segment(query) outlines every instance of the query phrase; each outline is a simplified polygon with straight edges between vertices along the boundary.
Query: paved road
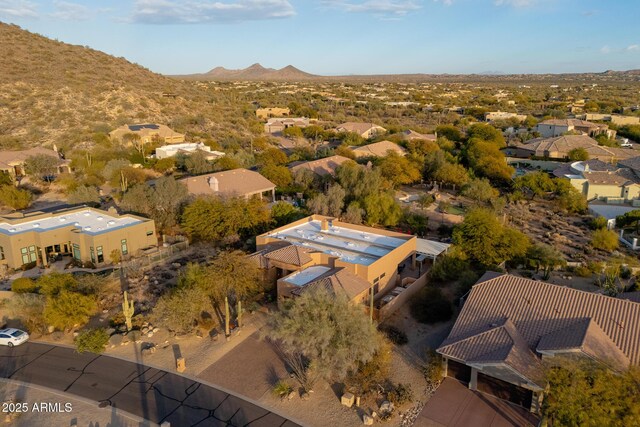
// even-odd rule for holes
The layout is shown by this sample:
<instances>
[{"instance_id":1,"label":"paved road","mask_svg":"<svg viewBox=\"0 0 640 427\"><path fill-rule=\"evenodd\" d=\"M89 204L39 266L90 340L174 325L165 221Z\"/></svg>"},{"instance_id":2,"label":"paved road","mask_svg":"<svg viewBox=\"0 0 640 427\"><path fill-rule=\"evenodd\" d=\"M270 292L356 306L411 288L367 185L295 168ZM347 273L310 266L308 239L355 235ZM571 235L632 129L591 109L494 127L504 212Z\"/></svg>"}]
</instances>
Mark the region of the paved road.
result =
<instances>
[{"instance_id":1,"label":"paved road","mask_svg":"<svg viewBox=\"0 0 640 427\"><path fill-rule=\"evenodd\" d=\"M0 377L29 383L76 395L98 402L102 402L156 423L168 421L174 426L184 427L193 426L211 427L234 426L269 427L275 426L294 427L298 425L251 402L182 376L121 359L88 353L78 354L71 348L31 342L14 348L0 347Z\"/></svg>"}]
</instances>

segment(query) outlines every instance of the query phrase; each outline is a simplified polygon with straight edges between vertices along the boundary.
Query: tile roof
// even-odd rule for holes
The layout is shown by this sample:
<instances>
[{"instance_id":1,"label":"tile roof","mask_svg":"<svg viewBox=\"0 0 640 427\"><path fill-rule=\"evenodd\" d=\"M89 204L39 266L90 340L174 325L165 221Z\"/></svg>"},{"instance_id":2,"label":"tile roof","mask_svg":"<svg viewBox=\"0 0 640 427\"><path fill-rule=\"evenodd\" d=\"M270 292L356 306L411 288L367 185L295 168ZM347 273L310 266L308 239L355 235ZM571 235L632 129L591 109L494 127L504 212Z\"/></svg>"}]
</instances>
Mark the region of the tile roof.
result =
<instances>
[{"instance_id":1,"label":"tile roof","mask_svg":"<svg viewBox=\"0 0 640 427\"><path fill-rule=\"evenodd\" d=\"M312 261L312 259L308 254L314 250L291 244L275 250L267 251L263 256L267 259L297 266L302 266Z\"/></svg>"},{"instance_id":2,"label":"tile roof","mask_svg":"<svg viewBox=\"0 0 640 427\"><path fill-rule=\"evenodd\" d=\"M545 125L564 126L585 127L590 128L608 128L608 126L606 125L594 123L587 121L579 119L551 119L543 121L539 123Z\"/></svg>"},{"instance_id":3,"label":"tile roof","mask_svg":"<svg viewBox=\"0 0 640 427\"><path fill-rule=\"evenodd\" d=\"M640 180L630 169L624 168L613 171L595 171L583 172L583 176L590 184L599 185L605 185L626 186L640 183Z\"/></svg>"},{"instance_id":4,"label":"tile roof","mask_svg":"<svg viewBox=\"0 0 640 427\"><path fill-rule=\"evenodd\" d=\"M56 151L41 147L36 147L25 150L7 151L0 151L0 168L4 169L11 168L14 166L23 164L28 157L39 155L47 155L57 160L57 164L65 164L70 162L60 158L60 156Z\"/></svg>"},{"instance_id":5,"label":"tile roof","mask_svg":"<svg viewBox=\"0 0 640 427\"><path fill-rule=\"evenodd\" d=\"M472 289L452 330L438 351L445 355L448 347L463 341L467 342L475 337L505 324L507 319L512 323L532 351L536 349L541 342L544 347L550 347L562 339L574 346L582 340L582 350L587 354L596 355L601 354L595 347L607 348L613 345L634 365L640 364L640 304L599 294L586 292L519 277L507 274L499 275L492 273L482 277ZM455 357L463 361L476 356L478 351L473 347L468 348L455 346ZM583 328L571 327L587 318L603 332L602 335L592 326L588 331L589 338L585 340ZM608 344L604 336L612 342Z\"/></svg>"},{"instance_id":6,"label":"tile roof","mask_svg":"<svg viewBox=\"0 0 640 427\"><path fill-rule=\"evenodd\" d=\"M597 141L586 135L563 135L563 136L544 138L536 138L517 145L517 148L533 152L532 155L543 157L549 153L558 153L559 156L566 157L572 149L582 148L586 150L590 158L604 158L608 159L613 158L625 159L634 155L634 150L622 149L600 146L598 145Z\"/></svg>"},{"instance_id":7,"label":"tile roof","mask_svg":"<svg viewBox=\"0 0 640 427\"><path fill-rule=\"evenodd\" d=\"M640 171L640 156L635 156L619 160L618 163L621 166L629 168L635 171Z\"/></svg>"},{"instance_id":8,"label":"tile roof","mask_svg":"<svg viewBox=\"0 0 640 427\"><path fill-rule=\"evenodd\" d=\"M310 170L319 176L334 175L338 166L342 165L345 161L349 161L352 159L337 155L332 156L312 161L297 163L289 166L292 173L294 173L302 169L306 169Z\"/></svg>"},{"instance_id":9,"label":"tile roof","mask_svg":"<svg viewBox=\"0 0 640 427\"><path fill-rule=\"evenodd\" d=\"M271 190L275 188L275 184L257 172L252 171L245 169L236 169L226 171L186 178L179 180L186 185L190 194L203 195L214 195L218 194L225 195L248 195ZM216 187L214 182L217 182L217 191L213 189Z\"/></svg>"},{"instance_id":10,"label":"tile roof","mask_svg":"<svg viewBox=\"0 0 640 427\"><path fill-rule=\"evenodd\" d=\"M386 132L386 129L378 125L372 123L350 122L346 122L336 127L336 130L340 131L351 132L362 134L372 129L379 129Z\"/></svg>"},{"instance_id":11,"label":"tile roof","mask_svg":"<svg viewBox=\"0 0 640 427\"><path fill-rule=\"evenodd\" d=\"M353 147L352 150L357 157L366 157L370 156L383 157L388 155L388 151L392 151L398 154L403 156L406 154L406 150L395 143L387 140L382 141L357 147Z\"/></svg>"},{"instance_id":12,"label":"tile roof","mask_svg":"<svg viewBox=\"0 0 640 427\"><path fill-rule=\"evenodd\" d=\"M416 132L412 130L407 130L403 132L403 135L404 139L409 141L414 140L423 140L436 141L438 137L434 134L423 134Z\"/></svg>"},{"instance_id":13,"label":"tile roof","mask_svg":"<svg viewBox=\"0 0 640 427\"><path fill-rule=\"evenodd\" d=\"M580 172L573 169L574 165L579 165L583 170L585 165L588 166L589 171L613 171L617 170L617 167L607 162L597 159L589 159L589 160L563 164L559 167L553 170L553 175L557 177L564 177L569 174L576 174L576 172Z\"/></svg>"},{"instance_id":14,"label":"tile roof","mask_svg":"<svg viewBox=\"0 0 640 427\"><path fill-rule=\"evenodd\" d=\"M343 293L350 299L356 297L372 287L373 285L366 280L350 272L344 268L334 268L325 273L307 284L294 289L291 293L295 295L299 295L312 289L323 288L335 295Z\"/></svg>"}]
</instances>

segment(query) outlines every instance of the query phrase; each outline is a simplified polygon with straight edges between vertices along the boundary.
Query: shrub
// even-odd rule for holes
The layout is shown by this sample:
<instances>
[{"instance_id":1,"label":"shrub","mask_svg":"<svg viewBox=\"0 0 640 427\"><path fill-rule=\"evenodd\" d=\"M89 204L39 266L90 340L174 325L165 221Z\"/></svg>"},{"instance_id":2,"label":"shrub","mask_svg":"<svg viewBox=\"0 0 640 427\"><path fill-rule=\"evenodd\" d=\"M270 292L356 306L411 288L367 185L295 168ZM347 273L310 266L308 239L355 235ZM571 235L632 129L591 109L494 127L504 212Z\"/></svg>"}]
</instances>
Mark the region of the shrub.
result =
<instances>
[{"instance_id":1,"label":"shrub","mask_svg":"<svg viewBox=\"0 0 640 427\"><path fill-rule=\"evenodd\" d=\"M436 386L442 381L444 372L442 362L442 357L432 349L428 349L427 352L427 359L426 363L422 366L422 372L428 384L432 386Z\"/></svg>"},{"instance_id":2,"label":"shrub","mask_svg":"<svg viewBox=\"0 0 640 427\"><path fill-rule=\"evenodd\" d=\"M463 273L466 273L470 271L470 264L460 256L459 252L454 250L450 253L440 257L440 259L433 266L429 272L429 279L435 283L445 283L462 277Z\"/></svg>"},{"instance_id":3,"label":"shrub","mask_svg":"<svg viewBox=\"0 0 640 427\"><path fill-rule=\"evenodd\" d=\"M9 308L12 316L19 319L26 329L31 333L37 332L42 333L46 332L47 326L44 315L45 303L45 297L39 295L28 293L14 295L9 301Z\"/></svg>"},{"instance_id":4,"label":"shrub","mask_svg":"<svg viewBox=\"0 0 640 427\"><path fill-rule=\"evenodd\" d=\"M592 236L591 244L595 249L599 249L605 251L612 251L618 248L619 244L618 235L613 231L605 229L599 229L595 230Z\"/></svg>"},{"instance_id":5,"label":"shrub","mask_svg":"<svg viewBox=\"0 0 640 427\"><path fill-rule=\"evenodd\" d=\"M272 389L273 393L276 397L284 398L289 395L293 389L290 385L285 382L281 380L274 385L273 390Z\"/></svg>"},{"instance_id":6,"label":"shrub","mask_svg":"<svg viewBox=\"0 0 640 427\"><path fill-rule=\"evenodd\" d=\"M48 324L59 330L65 330L77 326L81 326L87 323L89 319L97 310L97 304L94 297L82 295L80 293L63 290L57 295L51 295L47 297L44 313L45 318Z\"/></svg>"},{"instance_id":7,"label":"shrub","mask_svg":"<svg viewBox=\"0 0 640 427\"><path fill-rule=\"evenodd\" d=\"M589 223L589 227L593 230L603 229L607 228L607 222L606 218L602 217L594 217Z\"/></svg>"},{"instance_id":8,"label":"shrub","mask_svg":"<svg viewBox=\"0 0 640 427\"><path fill-rule=\"evenodd\" d=\"M387 399L395 405L402 405L406 403L412 402L414 397L410 384L405 384L399 383L399 384L392 386L391 390L387 394Z\"/></svg>"},{"instance_id":9,"label":"shrub","mask_svg":"<svg viewBox=\"0 0 640 427\"><path fill-rule=\"evenodd\" d=\"M378 329L386 335L389 340L393 343L397 345L403 345L408 343L408 338L405 332L402 331L396 327L391 325L380 325Z\"/></svg>"},{"instance_id":10,"label":"shrub","mask_svg":"<svg viewBox=\"0 0 640 427\"><path fill-rule=\"evenodd\" d=\"M587 266L581 265L576 267L575 267L573 271L577 276L582 277L591 277L593 273Z\"/></svg>"},{"instance_id":11,"label":"shrub","mask_svg":"<svg viewBox=\"0 0 640 427\"><path fill-rule=\"evenodd\" d=\"M103 352L109 340L109 335L104 328L99 328L97 329L90 329L82 331L74 340L76 346L76 350L78 353L89 352L98 354Z\"/></svg>"},{"instance_id":12,"label":"shrub","mask_svg":"<svg viewBox=\"0 0 640 427\"><path fill-rule=\"evenodd\" d=\"M11 284L11 290L16 293L37 293L38 287L35 281L30 278L22 277L14 280Z\"/></svg>"},{"instance_id":13,"label":"shrub","mask_svg":"<svg viewBox=\"0 0 640 427\"><path fill-rule=\"evenodd\" d=\"M410 309L412 315L418 322L425 323L434 323L449 320L453 313L451 302L442 294L441 289L428 287L421 290L419 294L414 299L411 304Z\"/></svg>"}]
</instances>

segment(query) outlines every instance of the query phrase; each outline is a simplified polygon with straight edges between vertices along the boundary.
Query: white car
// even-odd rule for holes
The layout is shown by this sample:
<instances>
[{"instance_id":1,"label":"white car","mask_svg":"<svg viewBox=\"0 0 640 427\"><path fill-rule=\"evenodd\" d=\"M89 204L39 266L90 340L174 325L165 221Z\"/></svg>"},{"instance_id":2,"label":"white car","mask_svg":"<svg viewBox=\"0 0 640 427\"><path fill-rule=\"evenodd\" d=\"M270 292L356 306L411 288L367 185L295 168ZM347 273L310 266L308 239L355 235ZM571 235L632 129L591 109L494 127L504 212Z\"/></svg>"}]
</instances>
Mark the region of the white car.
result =
<instances>
[{"instance_id":1,"label":"white car","mask_svg":"<svg viewBox=\"0 0 640 427\"><path fill-rule=\"evenodd\" d=\"M24 343L28 341L29 337L28 333L24 331L17 329L11 328L0 330L0 345L5 345L11 347L19 345Z\"/></svg>"}]
</instances>

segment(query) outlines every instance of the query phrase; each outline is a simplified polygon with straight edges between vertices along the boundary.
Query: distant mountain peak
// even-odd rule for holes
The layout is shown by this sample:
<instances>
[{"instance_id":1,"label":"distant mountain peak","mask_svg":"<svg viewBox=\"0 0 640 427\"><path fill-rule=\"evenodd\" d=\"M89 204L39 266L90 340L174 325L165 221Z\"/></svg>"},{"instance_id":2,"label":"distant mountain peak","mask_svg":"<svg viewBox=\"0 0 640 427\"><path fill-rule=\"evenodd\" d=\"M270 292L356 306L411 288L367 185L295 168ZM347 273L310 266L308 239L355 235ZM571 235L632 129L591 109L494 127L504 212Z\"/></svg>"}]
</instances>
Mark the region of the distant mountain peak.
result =
<instances>
[{"instance_id":1,"label":"distant mountain peak","mask_svg":"<svg viewBox=\"0 0 640 427\"><path fill-rule=\"evenodd\" d=\"M244 69L238 69L234 70L225 68L220 66L216 67L204 74L197 74L183 77L189 77L197 79L222 80L273 80L284 81L307 80L312 78L319 77L312 74L304 72L292 65L287 65L281 69L267 68L258 63L255 63Z\"/></svg>"}]
</instances>

